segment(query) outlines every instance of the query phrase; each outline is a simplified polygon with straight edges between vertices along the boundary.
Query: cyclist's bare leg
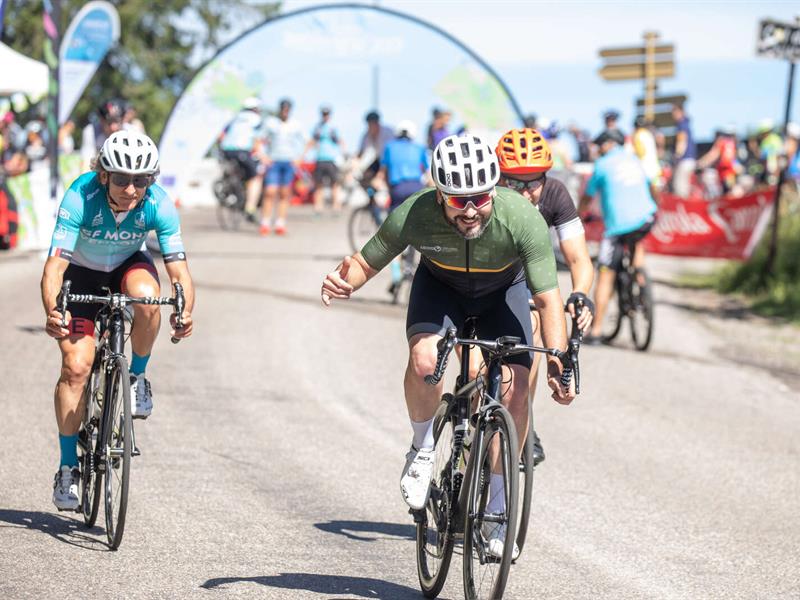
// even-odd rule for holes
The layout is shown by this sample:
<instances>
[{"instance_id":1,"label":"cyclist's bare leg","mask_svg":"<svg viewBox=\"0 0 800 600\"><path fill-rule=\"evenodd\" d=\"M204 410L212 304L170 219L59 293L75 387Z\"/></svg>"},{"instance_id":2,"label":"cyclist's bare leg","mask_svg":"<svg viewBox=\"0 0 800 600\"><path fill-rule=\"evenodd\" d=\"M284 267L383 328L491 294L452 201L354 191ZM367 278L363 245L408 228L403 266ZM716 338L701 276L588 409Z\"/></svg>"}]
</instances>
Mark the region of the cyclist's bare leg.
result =
<instances>
[{"instance_id":1,"label":"cyclist's bare leg","mask_svg":"<svg viewBox=\"0 0 800 600\"><path fill-rule=\"evenodd\" d=\"M342 206L341 187L338 183L334 183L331 189L332 205L334 213L338 213L341 212Z\"/></svg>"},{"instance_id":2,"label":"cyclist's bare leg","mask_svg":"<svg viewBox=\"0 0 800 600\"><path fill-rule=\"evenodd\" d=\"M285 223L287 218L288 210L289 203L291 195L291 186L280 186L280 197L278 207L278 219Z\"/></svg>"},{"instance_id":3,"label":"cyclist's bare leg","mask_svg":"<svg viewBox=\"0 0 800 600\"><path fill-rule=\"evenodd\" d=\"M641 269L644 267L645 259L645 252L643 242L636 243L632 264L637 269ZM645 284L644 278L640 277L638 282L640 286Z\"/></svg>"},{"instance_id":4,"label":"cyclist's bare leg","mask_svg":"<svg viewBox=\"0 0 800 600\"><path fill-rule=\"evenodd\" d=\"M93 335L82 335L68 337L57 341L62 355L61 373L55 389L54 399L55 413L59 433L66 436L77 435L82 419L82 411L81 402L83 390L88 380L94 358L95 344Z\"/></svg>"},{"instance_id":5,"label":"cyclist's bare leg","mask_svg":"<svg viewBox=\"0 0 800 600\"><path fill-rule=\"evenodd\" d=\"M521 365L512 364L502 366L503 394L502 403L509 411L514 421L519 443L517 460L520 458L523 443L526 438L529 424L528 398L529 392L529 369ZM497 468L493 468L493 472L497 473L502 472L497 464Z\"/></svg>"},{"instance_id":6,"label":"cyclist's bare leg","mask_svg":"<svg viewBox=\"0 0 800 600\"><path fill-rule=\"evenodd\" d=\"M323 212L324 208L324 195L327 188L321 185L314 190L313 205L314 203L314 213L319 215Z\"/></svg>"},{"instance_id":7,"label":"cyclist's bare leg","mask_svg":"<svg viewBox=\"0 0 800 600\"><path fill-rule=\"evenodd\" d=\"M602 331L603 319L609 302L613 293L616 276L616 272L612 269L607 267L601 267L599 271L595 292L595 305L596 309L591 331L592 336L598 337L602 335Z\"/></svg>"},{"instance_id":8,"label":"cyclist's bare leg","mask_svg":"<svg viewBox=\"0 0 800 600\"><path fill-rule=\"evenodd\" d=\"M134 322L131 331L131 346L134 353L140 356L146 356L150 354L160 327L161 318L160 307L134 304ZM148 270L139 268L130 271L123 277L122 292L134 297L153 296L160 296L159 283Z\"/></svg>"},{"instance_id":9,"label":"cyclist's bare leg","mask_svg":"<svg viewBox=\"0 0 800 600\"><path fill-rule=\"evenodd\" d=\"M415 335L409 340L409 359L404 379L405 398L410 419L415 422L423 422L432 419L438 406L443 390L444 383L442 379L435 387L424 382L424 377L433 373L435 369L437 360L437 343L442 337L434 334L423 333Z\"/></svg>"},{"instance_id":10,"label":"cyclist's bare leg","mask_svg":"<svg viewBox=\"0 0 800 600\"><path fill-rule=\"evenodd\" d=\"M274 204L278 189L277 185L267 185L264 190L262 208L262 213L261 218L262 224L270 224L272 217Z\"/></svg>"},{"instance_id":11,"label":"cyclist's bare leg","mask_svg":"<svg viewBox=\"0 0 800 600\"><path fill-rule=\"evenodd\" d=\"M261 179L258 175L246 181L245 187L245 194L246 198L245 203L245 211L249 214L255 213L258 201L259 191L259 180Z\"/></svg>"}]
</instances>

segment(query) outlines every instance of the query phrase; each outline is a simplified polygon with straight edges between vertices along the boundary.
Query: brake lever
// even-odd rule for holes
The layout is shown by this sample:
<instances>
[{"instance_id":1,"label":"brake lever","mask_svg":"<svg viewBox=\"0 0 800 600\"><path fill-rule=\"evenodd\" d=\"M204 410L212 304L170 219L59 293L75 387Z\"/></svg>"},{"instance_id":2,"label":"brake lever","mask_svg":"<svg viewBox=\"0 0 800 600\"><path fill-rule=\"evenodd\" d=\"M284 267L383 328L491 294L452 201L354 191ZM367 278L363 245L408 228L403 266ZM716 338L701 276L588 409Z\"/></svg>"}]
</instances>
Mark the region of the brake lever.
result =
<instances>
[{"instance_id":1,"label":"brake lever","mask_svg":"<svg viewBox=\"0 0 800 600\"><path fill-rule=\"evenodd\" d=\"M57 298L57 306L61 314L61 328L67 328L66 316L68 301L68 297L70 293L71 285L71 280L66 280L62 282L62 287Z\"/></svg>"},{"instance_id":2,"label":"brake lever","mask_svg":"<svg viewBox=\"0 0 800 600\"><path fill-rule=\"evenodd\" d=\"M174 307L175 305L174 313L176 316L176 330L183 328L182 314L185 306L185 299L182 284L176 282L173 284L174 288L175 300ZM181 338L177 338L172 335L171 341L174 345L180 342Z\"/></svg>"}]
</instances>

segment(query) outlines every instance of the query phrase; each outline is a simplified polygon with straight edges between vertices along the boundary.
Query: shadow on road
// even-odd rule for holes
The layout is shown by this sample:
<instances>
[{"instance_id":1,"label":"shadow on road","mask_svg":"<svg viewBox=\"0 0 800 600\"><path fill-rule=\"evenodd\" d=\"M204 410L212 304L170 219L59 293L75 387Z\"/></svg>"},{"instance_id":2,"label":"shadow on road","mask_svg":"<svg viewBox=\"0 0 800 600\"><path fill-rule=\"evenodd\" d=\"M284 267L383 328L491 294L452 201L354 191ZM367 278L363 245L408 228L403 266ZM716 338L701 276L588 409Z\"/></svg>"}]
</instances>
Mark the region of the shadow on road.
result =
<instances>
[{"instance_id":1,"label":"shadow on road","mask_svg":"<svg viewBox=\"0 0 800 600\"><path fill-rule=\"evenodd\" d=\"M382 580L370 578L302 573L284 573L275 576L237 577L226 577L210 579L200 587L207 589L211 589L235 583L255 583L268 587L290 590L303 590L329 595L340 596L345 595L351 598L408 599L412 598L416 599L421 597L420 591L409 587ZM292 597L288 593L286 597Z\"/></svg>"},{"instance_id":2,"label":"shadow on road","mask_svg":"<svg viewBox=\"0 0 800 600\"><path fill-rule=\"evenodd\" d=\"M4 509L0 509L0 523L7 523L7 525L0 524L0 528L10 528L27 529L41 532L51 536L59 541L84 549L98 551L108 550L107 546L103 541L86 534L91 531L100 532L98 526L88 530L81 521L53 513Z\"/></svg>"},{"instance_id":3,"label":"shadow on road","mask_svg":"<svg viewBox=\"0 0 800 600\"><path fill-rule=\"evenodd\" d=\"M284 261L289 260L312 261L323 261L331 264L331 270L338 262L342 261L345 253L328 255L322 254L312 254L277 252L266 253L261 251L222 250L216 249L212 251L196 251L192 252L192 258L217 259L256 260L261 260L268 261L275 260Z\"/></svg>"},{"instance_id":4,"label":"shadow on road","mask_svg":"<svg viewBox=\"0 0 800 600\"><path fill-rule=\"evenodd\" d=\"M371 542L379 539L396 538L414 541L416 537L414 525L379 522L337 520L324 523L317 523L313 526L325 532L341 535L353 540Z\"/></svg>"}]
</instances>

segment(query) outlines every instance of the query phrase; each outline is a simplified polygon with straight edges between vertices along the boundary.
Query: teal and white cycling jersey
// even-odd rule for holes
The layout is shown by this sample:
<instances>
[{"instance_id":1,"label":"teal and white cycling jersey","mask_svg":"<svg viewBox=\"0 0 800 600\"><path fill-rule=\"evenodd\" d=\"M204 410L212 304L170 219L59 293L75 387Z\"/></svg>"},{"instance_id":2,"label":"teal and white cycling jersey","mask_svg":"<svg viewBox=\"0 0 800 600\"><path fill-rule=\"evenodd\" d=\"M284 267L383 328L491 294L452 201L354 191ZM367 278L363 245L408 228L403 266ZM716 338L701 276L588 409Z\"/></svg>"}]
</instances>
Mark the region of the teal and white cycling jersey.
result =
<instances>
[{"instance_id":1,"label":"teal and white cycling jersey","mask_svg":"<svg viewBox=\"0 0 800 600\"><path fill-rule=\"evenodd\" d=\"M164 189L156 184L151 184L139 205L127 213L119 224L108 204L105 187L100 183L97 173L91 172L79 176L66 192L59 209L49 255L62 257L74 264L97 271L111 272L142 247L147 233L152 230L156 232L164 261L186 260L181 234L179 217L173 202Z\"/></svg>"}]
</instances>

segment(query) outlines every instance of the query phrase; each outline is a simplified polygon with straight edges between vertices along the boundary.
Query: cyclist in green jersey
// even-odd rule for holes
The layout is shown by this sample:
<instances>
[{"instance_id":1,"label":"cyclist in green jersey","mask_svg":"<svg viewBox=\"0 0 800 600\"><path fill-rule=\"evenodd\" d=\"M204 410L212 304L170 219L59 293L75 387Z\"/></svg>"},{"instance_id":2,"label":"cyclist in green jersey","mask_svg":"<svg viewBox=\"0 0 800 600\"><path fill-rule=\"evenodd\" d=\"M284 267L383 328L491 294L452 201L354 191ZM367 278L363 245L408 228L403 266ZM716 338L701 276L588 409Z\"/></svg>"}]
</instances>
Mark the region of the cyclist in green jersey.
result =
<instances>
[{"instance_id":1,"label":"cyclist in green jersey","mask_svg":"<svg viewBox=\"0 0 800 600\"><path fill-rule=\"evenodd\" d=\"M467 317L478 316L478 337L490 339L505 335L519 336L527 345L532 343L529 303L529 289L541 314L544 342L550 347L567 348L566 324L556 276L556 268L547 225L535 207L517 193L507 188L495 188L501 173L493 148L475 136L465 135L445 137L434 150L430 173L435 185L411 196L389 215L377 234L356 254L348 257L322 281L321 298L326 306L334 299L347 299L411 244L422 256L412 287L406 325L410 353L404 380L407 407L414 435L401 478L401 491L407 504L414 510L422 509L427 502L433 465L433 417L443 390L443 383L431 387L423 378L433 372L437 358L437 344L449 326L461 327ZM504 367L504 401L515 420L519 438L525 440L528 424L528 380L531 363L530 354L511 356ZM557 402L568 405L574 397L574 388L566 389L560 383L561 364L556 360L548 359L548 383ZM501 476L493 474L491 482L492 512L505 510ZM499 531L485 532L493 553L503 555Z\"/></svg>"}]
</instances>

